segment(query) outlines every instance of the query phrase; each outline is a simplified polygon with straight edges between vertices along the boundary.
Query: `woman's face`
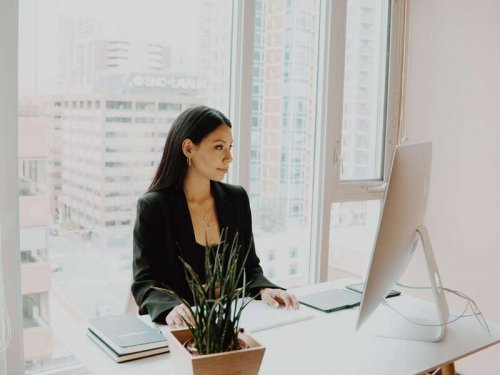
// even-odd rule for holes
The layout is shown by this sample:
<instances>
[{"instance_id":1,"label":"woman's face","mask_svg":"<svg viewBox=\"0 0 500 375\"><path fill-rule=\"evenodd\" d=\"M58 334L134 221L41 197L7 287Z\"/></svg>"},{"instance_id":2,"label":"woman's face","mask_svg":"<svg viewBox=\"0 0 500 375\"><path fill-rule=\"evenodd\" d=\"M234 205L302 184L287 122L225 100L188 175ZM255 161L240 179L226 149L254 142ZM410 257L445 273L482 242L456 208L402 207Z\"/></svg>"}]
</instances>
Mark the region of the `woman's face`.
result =
<instances>
[{"instance_id":1,"label":"woman's face","mask_svg":"<svg viewBox=\"0 0 500 375\"><path fill-rule=\"evenodd\" d=\"M193 145L191 155L191 167L192 171L210 180L219 181L223 180L233 159L231 151L233 141L231 129L228 125L223 124L207 135L198 145Z\"/></svg>"}]
</instances>

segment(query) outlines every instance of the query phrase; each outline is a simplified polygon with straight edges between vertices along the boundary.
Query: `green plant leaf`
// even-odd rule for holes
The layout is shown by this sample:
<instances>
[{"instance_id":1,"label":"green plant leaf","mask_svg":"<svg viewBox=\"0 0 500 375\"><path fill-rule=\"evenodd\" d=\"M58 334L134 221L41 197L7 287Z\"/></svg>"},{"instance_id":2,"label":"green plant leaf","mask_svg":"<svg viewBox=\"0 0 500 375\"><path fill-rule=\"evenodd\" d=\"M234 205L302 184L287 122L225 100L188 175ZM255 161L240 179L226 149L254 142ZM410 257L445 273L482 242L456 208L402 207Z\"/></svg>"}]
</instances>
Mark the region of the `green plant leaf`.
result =
<instances>
[{"instance_id":1,"label":"green plant leaf","mask_svg":"<svg viewBox=\"0 0 500 375\"><path fill-rule=\"evenodd\" d=\"M180 261L184 268L184 273L191 293L196 306L191 307L187 301L181 297L173 290L155 287L154 289L168 294L177 298L188 307L196 323L193 325L182 318L191 332L199 354L208 354L220 352L237 348L239 344L237 339L239 323L242 311L257 296L251 297L246 296L247 289L251 282L246 280L245 266L252 244L247 249L242 259L242 249L239 243L239 236L237 232L232 240L228 242L227 237L229 232L228 228L222 228L218 246L212 248L207 246L205 250L205 284L202 283L199 276L183 258L179 257Z\"/></svg>"}]
</instances>

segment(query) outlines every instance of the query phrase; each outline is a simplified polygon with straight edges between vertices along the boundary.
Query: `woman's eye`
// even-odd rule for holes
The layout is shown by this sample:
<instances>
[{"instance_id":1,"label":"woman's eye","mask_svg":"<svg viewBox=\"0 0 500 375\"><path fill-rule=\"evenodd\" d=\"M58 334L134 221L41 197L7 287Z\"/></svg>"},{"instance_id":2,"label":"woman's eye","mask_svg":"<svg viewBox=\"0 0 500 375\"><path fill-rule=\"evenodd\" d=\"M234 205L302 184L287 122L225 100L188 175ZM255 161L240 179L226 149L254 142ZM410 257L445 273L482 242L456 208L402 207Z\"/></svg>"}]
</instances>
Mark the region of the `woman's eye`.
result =
<instances>
[{"instance_id":1,"label":"woman's eye","mask_svg":"<svg viewBox=\"0 0 500 375\"><path fill-rule=\"evenodd\" d=\"M217 146L216 147L217 150L222 150L223 148L223 146L221 145L219 145Z\"/></svg>"}]
</instances>

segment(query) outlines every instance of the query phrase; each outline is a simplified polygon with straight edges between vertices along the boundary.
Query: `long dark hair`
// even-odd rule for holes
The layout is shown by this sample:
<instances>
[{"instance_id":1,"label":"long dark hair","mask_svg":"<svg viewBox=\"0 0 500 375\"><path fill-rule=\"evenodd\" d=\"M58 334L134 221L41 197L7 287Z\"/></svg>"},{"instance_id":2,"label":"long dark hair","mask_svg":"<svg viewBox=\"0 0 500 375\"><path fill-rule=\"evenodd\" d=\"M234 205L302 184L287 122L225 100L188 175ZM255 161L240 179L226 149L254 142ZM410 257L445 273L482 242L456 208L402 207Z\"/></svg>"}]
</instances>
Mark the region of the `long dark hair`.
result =
<instances>
[{"instance_id":1,"label":"long dark hair","mask_svg":"<svg viewBox=\"0 0 500 375\"><path fill-rule=\"evenodd\" d=\"M161 160L151 184L148 189L148 192L162 190L171 188L176 189L181 188L188 168L186 157L182 150L182 144L184 140L189 138L193 143L197 145L209 134L223 124L232 127L228 118L219 111L215 109L204 106L196 106L188 109L183 112L176 118L171 127L166 140L163 154Z\"/></svg>"}]
</instances>

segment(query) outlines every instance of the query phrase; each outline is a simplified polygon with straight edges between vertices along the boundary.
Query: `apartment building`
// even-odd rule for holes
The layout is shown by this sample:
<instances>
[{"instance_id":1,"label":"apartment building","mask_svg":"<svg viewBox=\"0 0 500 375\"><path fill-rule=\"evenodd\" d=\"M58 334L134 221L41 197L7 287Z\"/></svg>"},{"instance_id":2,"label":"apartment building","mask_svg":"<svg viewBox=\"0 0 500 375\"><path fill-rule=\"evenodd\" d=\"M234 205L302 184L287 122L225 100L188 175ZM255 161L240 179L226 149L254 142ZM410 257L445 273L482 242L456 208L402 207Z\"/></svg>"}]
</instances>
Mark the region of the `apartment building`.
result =
<instances>
[{"instance_id":1,"label":"apartment building","mask_svg":"<svg viewBox=\"0 0 500 375\"><path fill-rule=\"evenodd\" d=\"M50 316L48 295L51 288L51 268L49 263L47 247L47 228L51 222L50 207L50 198L47 175L48 163L51 140L50 135L50 117L43 112L43 107L38 106L36 102L26 99L20 102L19 117L19 192L21 271L22 287L24 340L25 344L24 352L26 362L33 362L42 361L53 353L53 331L50 325Z\"/></svg>"},{"instance_id":2,"label":"apartment building","mask_svg":"<svg viewBox=\"0 0 500 375\"><path fill-rule=\"evenodd\" d=\"M107 93L97 93L89 95L74 95L62 97L56 101L60 107L61 139L61 191L58 201L58 207L62 223L84 230L86 235L102 240L106 247L122 242L128 246L135 215L137 198L146 191L152 179L155 169L161 158L167 134L174 119L186 108L203 103L205 82L196 78L134 73L124 75L110 75L104 78ZM127 88L126 92L112 94L114 85Z\"/></svg>"}]
</instances>

